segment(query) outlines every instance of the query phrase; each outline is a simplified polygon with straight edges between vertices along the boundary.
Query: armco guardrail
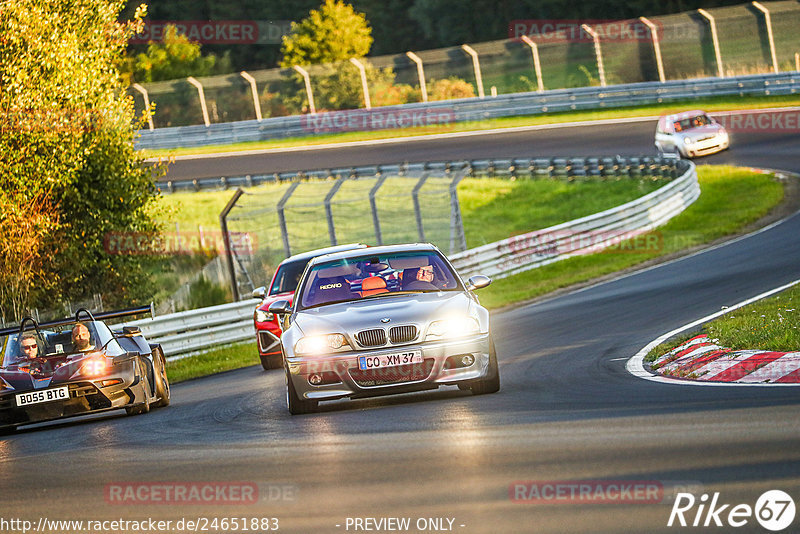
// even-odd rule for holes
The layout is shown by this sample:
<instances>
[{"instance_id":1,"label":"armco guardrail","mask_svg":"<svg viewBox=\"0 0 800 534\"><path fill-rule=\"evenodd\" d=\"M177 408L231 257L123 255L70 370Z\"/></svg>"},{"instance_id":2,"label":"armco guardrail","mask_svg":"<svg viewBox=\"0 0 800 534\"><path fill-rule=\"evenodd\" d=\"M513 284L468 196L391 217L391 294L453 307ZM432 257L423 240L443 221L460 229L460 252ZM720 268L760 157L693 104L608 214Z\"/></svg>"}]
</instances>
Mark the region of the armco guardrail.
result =
<instances>
[{"instance_id":1,"label":"armco guardrail","mask_svg":"<svg viewBox=\"0 0 800 534\"><path fill-rule=\"evenodd\" d=\"M406 175L427 171L452 173L466 167L470 173L487 171L510 175L529 175L541 178L546 177L617 176L621 173L635 175L656 172L651 167L663 167L665 161L669 161L669 155L665 158L659 155L635 157L607 157L507 158L490 160L423 162L396 164L387 164L347 168L307 170L258 175L237 176L176 181L168 181L160 185L163 193L186 191L218 190L239 187L253 187L264 183L287 182L309 179L321 179L343 176Z\"/></svg>"},{"instance_id":2,"label":"armco guardrail","mask_svg":"<svg viewBox=\"0 0 800 534\"><path fill-rule=\"evenodd\" d=\"M511 94L492 97L405 104L370 109L348 110L310 115L282 117L227 123L141 130L136 143L137 148L152 149L188 147L310 136L340 131L371 130L378 121L383 125L389 115L398 127L415 125L415 121L431 113L448 113L451 122L464 122L511 116L530 115L552 112L606 108L651 104L713 96L738 95L780 95L800 93L800 72L790 72L767 75L751 75L727 78L711 78L627 84L603 87L589 87ZM362 124L362 128L353 128L353 121ZM358 121L346 120L358 113Z\"/></svg>"},{"instance_id":3,"label":"armco guardrail","mask_svg":"<svg viewBox=\"0 0 800 534\"><path fill-rule=\"evenodd\" d=\"M250 299L249 300L181 312L138 321L126 324L139 326L149 341L161 343L168 360L177 355L200 350L219 345L223 345L251 339L255 339L253 320L253 313L260 300Z\"/></svg>"},{"instance_id":4,"label":"armco guardrail","mask_svg":"<svg viewBox=\"0 0 800 534\"><path fill-rule=\"evenodd\" d=\"M576 254L591 252L656 227L681 212L700 195L694 163L667 155L657 157L555 158L488 160L470 162L430 163L426 165L444 169L469 167L471 175L559 177L569 180L614 179L625 176L635 177L648 176L673 178L667 185L636 200L603 212L452 255L451 259L464 278L479 273L499 278L530 269ZM161 343L169 359L183 354L226 344L255 339L252 316L258 300L250 299L245 301L176 313L130 323L139 326L150 341Z\"/></svg>"},{"instance_id":5,"label":"armco guardrail","mask_svg":"<svg viewBox=\"0 0 800 534\"><path fill-rule=\"evenodd\" d=\"M635 237L664 223L679 213L696 200L700 193L695 164L685 160L680 160L676 163L685 169L683 174L663 187L638 199L602 212L548 228L520 235L456 254L450 258L463 277L481 274L496 278L501 278L573 256L593 252Z\"/></svg>"}]
</instances>

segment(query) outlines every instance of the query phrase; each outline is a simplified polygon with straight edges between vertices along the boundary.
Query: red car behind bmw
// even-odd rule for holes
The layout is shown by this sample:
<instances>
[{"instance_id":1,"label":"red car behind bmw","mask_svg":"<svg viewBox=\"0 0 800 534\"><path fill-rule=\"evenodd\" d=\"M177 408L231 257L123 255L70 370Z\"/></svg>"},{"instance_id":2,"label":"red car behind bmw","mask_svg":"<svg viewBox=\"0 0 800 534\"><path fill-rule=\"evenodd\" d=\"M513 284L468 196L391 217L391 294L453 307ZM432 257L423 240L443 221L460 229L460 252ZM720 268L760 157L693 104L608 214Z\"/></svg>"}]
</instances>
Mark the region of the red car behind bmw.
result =
<instances>
[{"instance_id":1,"label":"red car behind bmw","mask_svg":"<svg viewBox=\"0 0 800 534\"><path fill-rule=\"evenodd\" d=\"M253 296L263 299L254 312L254 324L256 332L260 359L264 369L278 368L282 366L280 343L280 338L282 331L277 317L268 311L269 305L278 300L285 300L291 302L299 280L307 264L312 258L326 254L366 247L362 244L348 244L318 249L306 252L289 257L281 262L274 274L268 290L264 287L259 287L253 291Z\"/></svg>"}]
</instances>

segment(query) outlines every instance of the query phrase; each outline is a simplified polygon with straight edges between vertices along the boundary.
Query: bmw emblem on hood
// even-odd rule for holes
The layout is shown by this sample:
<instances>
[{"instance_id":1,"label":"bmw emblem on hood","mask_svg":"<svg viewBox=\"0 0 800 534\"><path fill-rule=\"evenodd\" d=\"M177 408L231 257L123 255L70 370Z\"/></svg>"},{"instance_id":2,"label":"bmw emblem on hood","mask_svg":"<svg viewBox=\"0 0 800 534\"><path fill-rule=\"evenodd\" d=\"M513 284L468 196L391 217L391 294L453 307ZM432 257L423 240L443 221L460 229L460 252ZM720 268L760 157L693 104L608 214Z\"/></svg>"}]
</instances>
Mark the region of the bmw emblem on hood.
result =
<instances>
[{"instance_id":1,"label":"bmw emblem on hood","mask_svg":"<svg viewBox=\"0 0 800 534\"><path fill-rule=\"evenodd\" d=\"M390 322L390 318L382 318L381 321L381 323L388 323Z\"/></svg>"}]
</instances>

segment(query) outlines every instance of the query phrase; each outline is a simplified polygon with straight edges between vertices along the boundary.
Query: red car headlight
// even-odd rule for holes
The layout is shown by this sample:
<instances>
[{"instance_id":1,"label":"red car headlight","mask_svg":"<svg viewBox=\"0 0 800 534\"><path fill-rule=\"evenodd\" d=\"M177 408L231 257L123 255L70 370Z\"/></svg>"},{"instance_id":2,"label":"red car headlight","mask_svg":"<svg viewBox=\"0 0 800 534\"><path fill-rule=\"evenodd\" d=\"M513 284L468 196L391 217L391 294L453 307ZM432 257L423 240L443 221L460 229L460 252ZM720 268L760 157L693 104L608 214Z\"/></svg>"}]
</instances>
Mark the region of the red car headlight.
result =
<instances>
[{"instance_id":1,"label":"red car headlight","mask_svg":"<svg viewBox=\"0 0 800 534\"><path fill-rule=\"evenodd\" d=\"M256 322L265 322L274 320L274 315L270 312L257 309L255 312L255 318Z\"/></svg>"}]
</instances>

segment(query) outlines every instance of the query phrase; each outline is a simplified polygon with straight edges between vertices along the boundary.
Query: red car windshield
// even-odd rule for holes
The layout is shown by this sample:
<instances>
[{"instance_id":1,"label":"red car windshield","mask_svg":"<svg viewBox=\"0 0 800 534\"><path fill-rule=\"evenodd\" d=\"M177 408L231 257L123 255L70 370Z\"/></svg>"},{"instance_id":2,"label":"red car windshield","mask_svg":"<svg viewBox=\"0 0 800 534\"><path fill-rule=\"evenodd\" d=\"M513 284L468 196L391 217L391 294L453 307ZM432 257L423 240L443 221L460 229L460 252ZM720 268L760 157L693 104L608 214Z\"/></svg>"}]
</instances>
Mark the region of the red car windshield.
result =
<instances>
[{"instance_id":1,"label":"red car windshield","mask_svg":"<svg viewBox=\"0 0 800 534\"><path fill-rule=\"evenodd\" d=\"M300 260L281 264L274 278L268 295L275 295L295 291L300 278L309 260Z\"/></svg>"}]
</instances>

